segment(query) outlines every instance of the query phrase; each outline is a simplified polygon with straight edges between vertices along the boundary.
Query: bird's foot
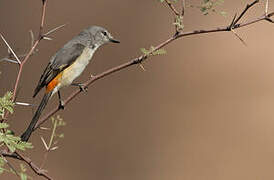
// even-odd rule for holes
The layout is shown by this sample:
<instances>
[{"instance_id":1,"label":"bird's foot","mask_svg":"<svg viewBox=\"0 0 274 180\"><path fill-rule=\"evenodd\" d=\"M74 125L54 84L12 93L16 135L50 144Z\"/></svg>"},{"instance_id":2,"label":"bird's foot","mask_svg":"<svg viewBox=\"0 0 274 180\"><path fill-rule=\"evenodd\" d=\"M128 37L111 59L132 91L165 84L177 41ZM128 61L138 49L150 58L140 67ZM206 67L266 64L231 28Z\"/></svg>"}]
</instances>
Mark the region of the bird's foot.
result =
<instances>
[{"instance_id":1,"label":"bird's foot","mask_svg":"<svg viewBox=\"0 0 274 180\"><path fill-rule=\"evenodd\" d=\"M64 110L65 108L63 101L59 101L59 105L58 109L60 109Z\"/></svg>"},{"instance_id":2,"label":"bird's foot","mask_svg":"<svg viewBox=\"0 0 274 180\"><path fill-rule=\"evenodd\" d=\"M81 92L87 92L88 88L88 87L81 83L74 83L70 85L77 86L78 86Z\"/></svg>"}]
</instances>

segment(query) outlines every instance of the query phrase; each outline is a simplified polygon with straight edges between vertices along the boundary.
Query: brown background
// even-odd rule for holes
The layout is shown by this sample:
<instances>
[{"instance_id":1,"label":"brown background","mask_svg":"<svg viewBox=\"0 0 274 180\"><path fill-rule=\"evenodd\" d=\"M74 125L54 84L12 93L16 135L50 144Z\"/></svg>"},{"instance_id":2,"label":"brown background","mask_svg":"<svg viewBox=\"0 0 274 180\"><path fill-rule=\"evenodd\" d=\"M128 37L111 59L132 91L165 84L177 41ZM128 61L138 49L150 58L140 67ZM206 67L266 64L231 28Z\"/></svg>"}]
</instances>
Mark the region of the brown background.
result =
<instances>
[{"instance_id":1,"label":"brown background","mask_svg":"<svg viewBox=\"0 0 274 180\"><path fill-rule=\"evenodd\" d=\"M60 142L58 150L50 154L46 166L50 175L59 180L91 179L104 180L256 180L274 180L274 73L273 48L274 26L264 21L236 31L249 43L246 48L231 32L189 37L175 42L167 47L168 54L160 57L154 57L145 64L147 71L143 72L140 68L132 67L95 83L86 94L81 94L63 111L59 113L68 124L62 130L65 134L65 139ZM141 54L139 48L157 44L168 38L174 30L172 26L172 15L169 10L155 0L125 0L113 1L105 0L55 1L49 0L47 9L45 30L48 30L61 24L68 23L70 24L53 35L54 41L43 41L39 46L39 53L31 57L30 61L26 64L20 84L20 93L17 101L39 104L42 92L35 100L31 97L35 86L50 57L67 41L84 28L94 24L106 27L116 37L121 40L122 44L116 45L110 44L100 49L94 57L94 61L77 81L85 81L91 73L95 74L131 59ZM28 32L31 28L37 33L41 9L40 1L1 0L0 5L0 30L19 54L29 47L29 36ZM187 9L185 19L185 31L229 24L235 12L239 12L245 5L246 1L226 1L221 9L229 12L226 18L216 14L204 16L196 9ZM16 64L0 63L0 90L1 96L14 85L17 69ZM9 122L15 132L20 133L25 129L35 109L17 106L15 115L11 116ZM42 146L40 135L47 138L49 133L38 131L31 139L37 149L27 152L38 165L42 160ZM248 13L247 17L259 16L264 12L262 2L257 7ZM49 111L58 102L55 96L45 111ZM1 42L0 57L7 55L5 45ZM71 87L63 91L65 97L75 88ZM16 176L2 176L1 179L16 179ZM33 179L41 179L35 175ZM199 0L192 2L199 4ZM31 170L27 171L32 175Z\"/></svg>"}]
</instances>

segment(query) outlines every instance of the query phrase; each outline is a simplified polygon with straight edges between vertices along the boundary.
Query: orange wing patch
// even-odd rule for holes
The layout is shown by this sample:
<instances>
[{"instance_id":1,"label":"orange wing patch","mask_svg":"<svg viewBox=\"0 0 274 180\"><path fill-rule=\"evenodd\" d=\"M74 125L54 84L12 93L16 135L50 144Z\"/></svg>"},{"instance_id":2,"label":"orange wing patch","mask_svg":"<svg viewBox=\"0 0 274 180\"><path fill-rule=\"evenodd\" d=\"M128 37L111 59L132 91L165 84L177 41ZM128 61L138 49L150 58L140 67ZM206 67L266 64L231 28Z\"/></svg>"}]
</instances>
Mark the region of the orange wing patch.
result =
<instances>
[{"instance_id":1,"label":"orange wing patch","mask_svg":"<svg viewBox=\"0 0 274 180\"><path fill-rule=\"evenodd\" d=\"M52 91L59 83L60 81L61 76L62 78L62 73L64 72L59 73L53 80L49 81L51 82L47 85L46 89L46 93L48 93Z\"/></svg>"}]
</instances>

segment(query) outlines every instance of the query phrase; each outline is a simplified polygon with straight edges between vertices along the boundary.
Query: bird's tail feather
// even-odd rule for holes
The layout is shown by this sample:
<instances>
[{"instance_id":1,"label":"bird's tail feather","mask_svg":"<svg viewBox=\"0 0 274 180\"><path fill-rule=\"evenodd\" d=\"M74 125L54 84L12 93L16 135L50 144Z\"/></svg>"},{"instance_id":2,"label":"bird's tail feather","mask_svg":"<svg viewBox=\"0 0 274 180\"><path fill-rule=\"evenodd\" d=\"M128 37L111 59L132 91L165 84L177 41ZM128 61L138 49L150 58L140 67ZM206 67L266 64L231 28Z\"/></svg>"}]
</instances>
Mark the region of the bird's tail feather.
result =
<instances>
[{"instance_id":1,"label":"bird's tail feather","mask_svg":"<svg viewBox=\"0 0 274 180\"><path fill-rule=\"evenodd\" d=\"M33 117L31 122L28 127L25 131L21 136L21 140L27 142L31 135L35 127L42 112L46 106L52 94L52 92L48 92L50 93L46 93L43 98L38 108Z\"/></svg>"}]
</instances>

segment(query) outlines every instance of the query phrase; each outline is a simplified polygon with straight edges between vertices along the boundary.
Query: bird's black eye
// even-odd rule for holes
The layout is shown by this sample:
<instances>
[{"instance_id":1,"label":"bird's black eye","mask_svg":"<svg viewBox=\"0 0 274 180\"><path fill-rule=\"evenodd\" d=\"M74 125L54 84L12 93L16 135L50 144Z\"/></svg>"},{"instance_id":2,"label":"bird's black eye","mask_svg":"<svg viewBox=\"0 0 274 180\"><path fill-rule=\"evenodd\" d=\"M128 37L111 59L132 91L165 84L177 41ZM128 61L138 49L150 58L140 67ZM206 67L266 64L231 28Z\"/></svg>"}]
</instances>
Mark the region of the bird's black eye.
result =
<instances>
[{"instance_id":1,"label":"bird's black eye","mask_svg":"<svg viewBox=\"0 0 274 180\"><path fill-rule=\"evenodd\" d=\"M107 36L107 32L106 31L102 31L102 34L105 36Z\"/></svg>"}]
</instances>

